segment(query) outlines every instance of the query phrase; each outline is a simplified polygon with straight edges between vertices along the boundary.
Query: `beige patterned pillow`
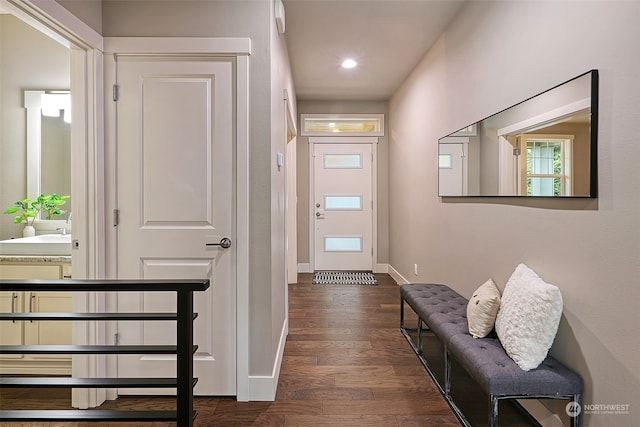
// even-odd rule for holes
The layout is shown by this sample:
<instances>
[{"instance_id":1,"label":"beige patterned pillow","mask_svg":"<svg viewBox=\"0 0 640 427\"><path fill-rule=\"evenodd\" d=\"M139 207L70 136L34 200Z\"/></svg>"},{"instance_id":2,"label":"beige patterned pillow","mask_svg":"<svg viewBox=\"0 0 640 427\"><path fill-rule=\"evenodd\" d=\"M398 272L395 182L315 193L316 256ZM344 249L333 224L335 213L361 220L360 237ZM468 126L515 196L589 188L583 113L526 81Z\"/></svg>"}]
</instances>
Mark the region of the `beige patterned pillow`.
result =
<instances>
[{"instance_id":1,"label":"beige patterned pillow","mask_svg":"<svg viewBox=\"0 0 640 427\"><path fill-rule=\"evenodd\" d=\"M482 338L487 336L494 327L496 318L501 302L499 290L492 279L488 279L485 283L478 288L473 294L467 306L467 316L469 332L474 338Z\"/></svg>"}]
</instances>

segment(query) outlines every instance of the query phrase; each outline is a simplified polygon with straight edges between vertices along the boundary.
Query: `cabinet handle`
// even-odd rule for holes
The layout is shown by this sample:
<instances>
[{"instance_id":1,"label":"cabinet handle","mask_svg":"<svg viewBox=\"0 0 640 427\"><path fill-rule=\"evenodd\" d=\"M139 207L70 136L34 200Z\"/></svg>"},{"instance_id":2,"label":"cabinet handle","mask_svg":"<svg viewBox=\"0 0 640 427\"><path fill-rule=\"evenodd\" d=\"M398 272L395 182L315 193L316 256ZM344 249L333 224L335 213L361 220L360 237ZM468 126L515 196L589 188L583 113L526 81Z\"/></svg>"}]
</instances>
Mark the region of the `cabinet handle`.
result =
<instances>
[{"instance_id":1,"label":"cabinet handle","mask_svg":"<svg viewBox=\"0 0 640 427\"><path fill-rule=\"evenodd\" d=\"M15 292L12 293L11 304L11 314L14 314L15 312L15 305L17 298L17 293ZM16 323L16 321L12 319L12 323Z\"/></svg>"},{"instance_id":2,"label":"cabinet handle","mask_svg":"<svg viewBox=\"0 0 640 427\"><path fill-rule=\"evenodd\" d=\"M30 291L29 306L29 313L32 313L33 311L33 303L35 299L35 294L31 292ZM33 320L31 320L30 323L33 323Z\"/></svg>"}]
</instances>

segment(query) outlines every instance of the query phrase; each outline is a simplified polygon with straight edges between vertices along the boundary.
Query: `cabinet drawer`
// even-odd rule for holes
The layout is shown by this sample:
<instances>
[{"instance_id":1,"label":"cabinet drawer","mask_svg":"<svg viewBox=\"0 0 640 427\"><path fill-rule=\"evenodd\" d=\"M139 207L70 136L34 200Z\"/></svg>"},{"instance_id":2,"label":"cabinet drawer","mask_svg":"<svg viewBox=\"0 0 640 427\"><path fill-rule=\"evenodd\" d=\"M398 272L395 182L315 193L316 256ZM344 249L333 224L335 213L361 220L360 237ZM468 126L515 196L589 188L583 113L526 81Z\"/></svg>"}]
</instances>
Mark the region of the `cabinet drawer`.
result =
<instances>
[{"instance_id":1,"label":"cabinet drawer","mask_svg":"<svg viewBox=\"0 0 640 427\"><path fill-rule=\"evenodd\" d=\"M0 276L4 279L58 279L62 278L62 265L12 265L2 264L0 267Z\"/></svg>"}]
</instances>

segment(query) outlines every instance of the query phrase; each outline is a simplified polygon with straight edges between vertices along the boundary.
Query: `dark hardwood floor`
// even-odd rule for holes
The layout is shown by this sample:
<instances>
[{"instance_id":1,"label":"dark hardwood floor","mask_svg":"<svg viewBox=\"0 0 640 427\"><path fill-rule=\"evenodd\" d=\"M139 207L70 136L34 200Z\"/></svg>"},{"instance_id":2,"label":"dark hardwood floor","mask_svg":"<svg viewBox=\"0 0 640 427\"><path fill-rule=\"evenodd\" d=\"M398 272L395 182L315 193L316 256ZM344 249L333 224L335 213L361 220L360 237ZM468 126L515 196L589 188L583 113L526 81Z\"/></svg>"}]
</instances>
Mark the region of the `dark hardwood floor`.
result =
<instances>
[{"instance_id":1,"label":"dark hardwood floor","mask_svg":"<svg viewBox=\"0 0 640 427\"><path fill-rule=\"evenodd\" d=\"M399 330L399 293L397 284L387 274L376 274L380 285L311 285L312 274L300 274L299 283L289 286L289 334L286 345L275 402L236 402L234 398L197 397L194 404L199 413L194 425L204 427L282 426L335 427L405 427L430 426L437 427L460 426L458 421ZM1 389L0 394L0 409L70 409L70 390L22 389ZM486 397L461 370L454 367L456 390L466 415L474 426L487 425L488 402ZM106 403L100 408L139 409L171 409L175 407L175 398L125 397ZM162 423L5 423L0 425L10 427L82 427L86 426L163 427L176 424ZM501 405L500 425L514 427L532 425L507 405Z\"/></svg>"}]
</instances>

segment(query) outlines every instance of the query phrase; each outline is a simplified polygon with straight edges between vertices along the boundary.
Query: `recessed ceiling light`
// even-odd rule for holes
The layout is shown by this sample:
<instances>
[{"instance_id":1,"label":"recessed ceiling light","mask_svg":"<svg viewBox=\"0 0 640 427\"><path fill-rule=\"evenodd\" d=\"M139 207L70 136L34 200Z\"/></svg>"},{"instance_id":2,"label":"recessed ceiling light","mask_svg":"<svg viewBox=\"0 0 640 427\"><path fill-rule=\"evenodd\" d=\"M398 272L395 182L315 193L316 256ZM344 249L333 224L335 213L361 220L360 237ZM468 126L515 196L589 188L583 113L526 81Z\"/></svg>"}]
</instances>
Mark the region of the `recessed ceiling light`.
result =
<instances>
[{"instance_id":1,"label":"recessed ceiling light","mask_svg":"<svg viewBox=\"0 0 640 427\"><path fill-rule=\"evenodd\" d=\"M348 58L350 59L345 59L342 63L342 67L348 69L349 69L353 68L357 66L357 62L355 60Z\"/></svg>"}]
</instances>

